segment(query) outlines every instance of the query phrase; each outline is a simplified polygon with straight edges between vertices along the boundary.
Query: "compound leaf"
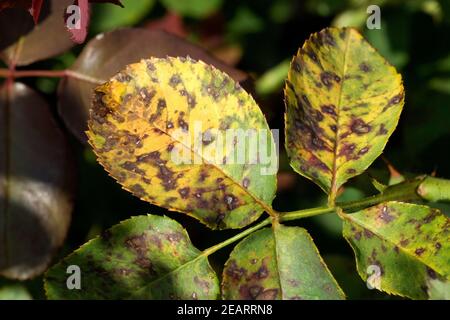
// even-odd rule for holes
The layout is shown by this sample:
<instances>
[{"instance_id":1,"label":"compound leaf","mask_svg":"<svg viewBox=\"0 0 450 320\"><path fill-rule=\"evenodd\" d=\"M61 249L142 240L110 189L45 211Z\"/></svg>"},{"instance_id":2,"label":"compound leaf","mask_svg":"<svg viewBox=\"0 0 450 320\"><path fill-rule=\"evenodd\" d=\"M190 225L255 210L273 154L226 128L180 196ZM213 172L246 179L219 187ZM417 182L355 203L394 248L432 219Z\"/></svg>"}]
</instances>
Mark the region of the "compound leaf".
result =
<instances>
[{"instance_id":1,"label":"compound leaf","mask_svg":"<svg viewBox=\"0 0 450 320\"><path fill-rule=\"evenodd\" d=\"M143 200L173 210L189 214L212 228L239 228L249 224L259 217L263 210L271 211L270 207L276 188L277 157L274 142L264 116L250 95L228 76L210 65L187 58L151 58L129 66L106 83L95 90L95 96L89 124L88 136L100 163L124 188ZM258 148L252 148L257 140L251 138L257 138Z\"/></svg>"},{"instance_id":2,"label":"compound leaf","mask_svg":"<svg viewBox=\"0 0 450 320\"><path fill-rule=\"evenodd\" d=\"M330 202L334 202L338 188L349 179L361 173L380 155L397 124L404 101L404 92L401 77L396 71L356 30L349 28L328 28L312 35L298 52L292 61L285 89L286 113L286 148L291 159L291 166L300 174L312 180L330 195Z\"/></svg>"},{"instance_id":3,"label":"compound leaf","mask_svg":"<svg viewBox=\"0 0 450 320\"><path fill-rule=\"evenodd\" d=\"M430 291L435 291L434 284L438 283L437 287L446 286L440 284L448 282L450 275L450 244L449 219L436 209L414 204L395 202L388 202L351 214L341 214L344 220L343 235L353 248L356 258L358 272L363 280L368 280L371 285L385 292L417 299L424 299L432 296Z\"/></svg>"},{"instance_id":4,"label":"compound leaf","mask_svg":"<svg viewBox=\"0 0 450 320\"><path fill-rule=\"evenodd\" d=\"M222 294L224 299L344 299L344 294L327 268L317 250L312 239L305 229L297 227L288 227L277 225L271 229L267 228L256 232L249 236L236 246L225 266L223 273Z\"/></svg>"},{"instance_id":5,"label":"compound leaf","mask_svg":"<svg viewBox=\"0 0 450 320\"><path fill-rule=\"evenodd\" d=\"M219 286L217 277L208 262L207 257L202 255L200 251L193 246L186 231L175 221L166 217L149 215L134 217L119 224L106 231L103 235L92 240L55 265L46 273L45 282L46 293L49 299L216 299L219 293ZM80 270L80 290L68 290L67 280L70 275L67 271L68 266L78 266Z\"/></svg>"}]
</instances>

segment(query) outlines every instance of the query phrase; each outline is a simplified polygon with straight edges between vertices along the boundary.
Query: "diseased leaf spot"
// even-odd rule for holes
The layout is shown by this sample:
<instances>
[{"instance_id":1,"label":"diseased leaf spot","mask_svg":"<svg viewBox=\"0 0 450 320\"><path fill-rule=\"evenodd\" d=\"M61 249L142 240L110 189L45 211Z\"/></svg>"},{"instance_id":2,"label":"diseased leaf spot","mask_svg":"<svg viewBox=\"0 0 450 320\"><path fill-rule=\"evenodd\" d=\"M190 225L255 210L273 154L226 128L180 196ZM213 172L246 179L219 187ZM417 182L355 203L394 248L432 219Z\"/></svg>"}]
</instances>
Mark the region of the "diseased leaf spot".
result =
<instances>
[{"instance_id":1,"label":"diseased leaf spot","mask_svg":"<svg viewBox=\"0 0 450 320\"><path fill-rule=\"evenodd\" d=\"M395 218L394 216L390 214L390 211L388 207L387 206L383 206L381 209L379 216L380 219L386 223L388 223L392 222Z\"/></svg>"},{"instance_id":2,"label":"diseased leaf spot","mask_svg":"<svg viewBox=\"0 0 450 320\"><path fill-rule=\"evenodd\" d=\"M175 87L182 82L181 78L179 74L176 74L172 76L169 81L169 85L173 88L177 88Z\"/></svg>"},{"instance_id":3,"label":"diseased leaf spot","mask_svg":"<svg viewBox=\"0 0 450 320\"><path fill-rule=\"evenodd\" d=\"M367 146L365 147L363 147L358 153L358 155L363 155L367 153L369 149L369 147Z\"/></svg>"},{"instance_id":4,"label":"diseased leaf spot","mask_svg":"<svg viewBox=\"0 0 450 320\"><path fill-rule=\"evenodd\" d=\"M301 72L301 68L300 64L297 60L297 58L294 58L293 63L293 68L295 71L300 73Z\"/></svg>"},{"instance_id":5,"label":"diseased leaf spot","mask_svg":"<svg viewBox=\"0 0 450 320\"><path fill-rule=\"evenodd\" d=\"M234 280L236 281L240 281L243 276L247 273L246 269L242 268L243 267L239 268L235 260L231 260L228 267L225 272L226 274Z\"/></svg>"},{"instance_id":6,"label":"diseased leaf spot","mask_svg":"<svg viewBox=\"0 0 450 320\"><path fill-rule=\"evenodd\" d=\"M141 97L143 101L146 105L147 106L149 106L153 98L156 94L156 90L154 90L154 89L149 92L147 88L144 87L139 90L139 94Z\"/></svg>"},{"instance_id":7,"label":"diseased leaf spot","mask_svg":"<svg viewBox=\"0 0 450 320\"><path fill-rule=\"evenodd\" d=\"M249 290L250 297L253 299L257 299L257 298L261 292L262 292L264 288L258 285L254 285L250 287L249 286L248 292Z\"/></svg>"},{"instance_id":8,"label":"diseased leaf spot","mask_svg":"<svg viewBox=\"0 0 450 320\"><path fill-rule=\"evenodd\" d=\"M248 188L248 187L250 183L250 179L246 177L246 178L243 179L242 184L244 188Z\"/></svg>"},{"instance_id":9,"label":"diseased leaf spot","mask_svg":"<svg viewBox=\"0 0 450 320\"><path fill-rule=\"evenodd\" d=\"M144 197L146 194L145 190L144 189L141 185L137 184L134 184L130 189L131 192L136 196L140 198Z\"/></svg>"},{"instance_id":10,"label":"diseased leaf spot","mask_svg":"<svg viewBox=\"0 0 450 320\"><path fill-rule=\"evenodd\" d=\"M322 112L324 112L324 113L332 115L334 117L338 116L337 115L335 108L336 107L332 104L328 105L322 105L321 108Z\"/></svg>"},{"instance_id":11,"label":"diseased leaf spot","mask_svg":"<svg viewBox=\"0 0 450 320\"><path fill-rule=\"evenodd\" d=\"M233 210L239 206L239 200L234 196L230 194L226 194L224 197L224 200L229 210Z\"/></svg>"},{"instance_id":12,"label":"diseased leaf spot","mask_svg":"<svg viewBox=\"0 0 450 320\"><path fill-rule=\"evenodd\" d=\"M366 62L362 62L359 66L360 70L364 72L370 72L371 70L371 69L370 65Z\"/></svg>"},{"instance_id":13,"label":"diseased leaf spot","mask_svg":"<svg viewBox=\"0 0 450 320\"><path fill-rule=\"evenodd\" d=\"M427 249L421 248L417 248L415 251L415 253L416 255L421 256L426 250Z\"/></svg>"},{"instance_id":14,"label":"diseased leaf spot","mask_svg":"<svg viewBox=\"0 0 450 320\"><path fill-rule=\"evenodd\" d=\"M122 72L120 72L116 77L117 81L122 82L120 83L130 82L132 78L131 78L129 74Z\"/></svg>"},{"instance_id":15,"label":"diseased leaf spot","mask_svg":"<svg viewBox=\"0 0 450 320\"><path fill-rule=\"evenodd\" d=\"M180 195L183 199L187 199L189 195L190 189L189 187L185 187L178 190L178 191Z\"/></svg>"},{"instance_id":16,"label":"diseased leaf spot","mask_svg":"<svg viewBox=\"0 0 450 320\"><path fill-rule=\"evenodd\" d=\"M338 82L336 83L340 82L340 77L338 77L335 73L328 71L324 71L326 72L322 72L320 76L321 82L330 90L333 85L333 81Z\"/></svg>"},{"instance_id":17,"label":"diseased leaf spot","mask_svg":"<svg viewBox=\"0 0 450 320\"><path fill-rule=\"evenodd\" d=\"M388 131L386 129L384 124L382 123L379 128L377 135L384 135L388 133Z\"/></svg>"},{"instance_id":18,"label":"diseased leaf spot","mask_svg":"<svg viewBox=\"0 0 450 320\"><path fill-rule=\"evenodd\" d=\"M356 170L353 168L349 168L345 171L347 172L345 173L352 174L356 173Z\"/></svg>"},{"instance_id":19,"label":"diseased leaf spot","mask_svg":"<svg viewBox=\"0 0 450 320\"><path fill-rule=\"evenodd\" d=\"M345 156L347 160L350 160L354 158L354 156L353 154L356 147L356 144L354 143L344 143L340 149L338 155L340 157Z\"/></svg>"},{"instance_id":20,"label":"diseased leaf spot","mask_svg":"<svg viewBox=\"0 0 450 320\"><path fill-rule=\"evenodd\" d=\"M371 126L365 123L362 119L358 118L352 121L350 125L350 128L352 132L357 134L358 135L362 135L366 134L371 131Z\"/></svg>"}]
</instances>

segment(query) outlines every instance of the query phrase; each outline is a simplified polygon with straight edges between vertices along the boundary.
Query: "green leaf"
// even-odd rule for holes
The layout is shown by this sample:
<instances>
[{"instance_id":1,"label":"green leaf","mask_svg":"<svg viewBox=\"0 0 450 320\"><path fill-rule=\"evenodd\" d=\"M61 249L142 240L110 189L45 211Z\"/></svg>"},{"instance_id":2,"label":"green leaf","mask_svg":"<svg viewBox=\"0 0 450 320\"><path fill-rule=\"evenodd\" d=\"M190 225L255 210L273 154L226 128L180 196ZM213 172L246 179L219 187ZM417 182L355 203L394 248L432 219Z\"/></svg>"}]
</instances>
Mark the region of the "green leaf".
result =
<instances>
[{"instance_id":1,"label":"green leaf","mask_svg":"<svg viewBox=\"0 0 450 320\"><path fill-rule=\"evenodd\" d=\"M131 65L96 90L87 134L100 163L124 188L143 200L173 210L189 214L212 228L241 228L256 220L263 211L271 212L271 204L276 188L277 157L273 138L264 116L252 97L227 75L209 65L186 58L170 58L164 59L152 58ZM262 144L267 150L261 149Z\"/></svg>"},{"instance_id":2,"label":"green leaf","mask_svg":"<svg viewBox=\"0 0 450 320\"><path fill-rule=\"evenodd\" d=\"M237 245L232 252L225 266L223 273L222 294L224 299L262 299L266 300L281 299L343 299L344 295L320 256L312 239L305 229L297 227L288 227L277 225L271 229L267 228L253 233Z\"/></svg>"},{"instance_id":3,"label":"green leaf","mask_svg":"<svg viewBox=\"0 0 450 320\"><path fill-rule=\"evenodd\" d=\"M374 287L391 294L395 294L417 299L427 299L430 290L429 281L436 280L447 282L450 276L450 245L449 218L445 217L439 210L419 205L397 202L388 202L351 214L341 214L344 220L344 226L343 235L353 248L356 258L358 272L363 280L375 281ZM377 274L373 273L378 270Z\"/></svg>"},{"instance_id":4,"label":"green leaf","mask_svg":"<svg viewBox=\"0 0 450 320\"><path fill-rule=\"evenodd\" d=\"M195 18L204 18L218 10L221 7L223 0L188 0L190 1L182 0L161 0L163 5L169 10L177 13L183 16Z\"/></svg>"},{"instance_id":5,"label":"green leaf","mask_svg":"<svg viewBox=\"0 0 450 320\"><path fill-rule=\"evenodd\" d=\"M48 271L45 278L45 287L48 299L216 299L219 293L219 286L217 276L209 265L207 257L192 245L187 233L177 222L169 218L153 215L146 215L132 218L112 227L101 236L90 241L57 264ZM67 267L71 265L79 266L81 273L81 290L68 289L66 283L68 276Z\"/></svg>"},{"instance_id":6,"label":"green leaf","mask_svg":"<svg viewBox=\"0 0 450 320\"><path fill-rule=\"evenodd\" d=\"M374 160L380 155L397 124L404 101L403 85L400 76L354 28L328 28L312 35L298 52L292 61L285 90L286 112L286 148L291 160L291 166L300 174L312 180L330 195L330 203L334 202L338 188L349 179L365 171Z\"/></svg>"},{"instance_id":7,"label":"green leaf","mask_svg":"<svg viewBox=\"0 0 450 320\"><path fill-rule=\"evenodd\" d=\"M94 5L90 28L93 33L105 32L116 28L135 25L141 21L151 10L155 4L155 0L120 0L124 7L111 5L97 4Z\"/></svg>"},{"instance_id":8,"label":"green leaf","mask_svg":"<svg viewBox=\"0 0 450 320\"><path fill-rule=\"evenodd\" d=\"M8 285L0 286L0 300L32 300L32 297L28 291L25 286L18 284L10 284L12 285Z\"/></svg>"}]
</instances>

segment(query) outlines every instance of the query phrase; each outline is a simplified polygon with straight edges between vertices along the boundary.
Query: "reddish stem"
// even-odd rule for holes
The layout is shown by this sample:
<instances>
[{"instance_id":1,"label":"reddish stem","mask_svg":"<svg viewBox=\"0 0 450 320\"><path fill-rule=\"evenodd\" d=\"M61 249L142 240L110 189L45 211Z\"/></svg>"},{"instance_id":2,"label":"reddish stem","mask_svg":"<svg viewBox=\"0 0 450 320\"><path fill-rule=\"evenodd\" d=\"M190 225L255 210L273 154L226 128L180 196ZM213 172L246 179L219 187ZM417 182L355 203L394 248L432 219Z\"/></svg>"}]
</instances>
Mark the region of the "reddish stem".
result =
<instances>
[{"instance_id":1,"label":"reddish stem","mask_svg":"<svg viewBox=\"0 0 450 320\"><path fill-rule=\"evenodd\" d=\"M11 69L0 69L0 77L8 78L8 79L28 77L46 77L57 78L70 77L89 82L95 84L101 84L105 82L104 80L95 78L69 69L63 70L16 70L9 68Z\"/></svg>"}]
</instances>

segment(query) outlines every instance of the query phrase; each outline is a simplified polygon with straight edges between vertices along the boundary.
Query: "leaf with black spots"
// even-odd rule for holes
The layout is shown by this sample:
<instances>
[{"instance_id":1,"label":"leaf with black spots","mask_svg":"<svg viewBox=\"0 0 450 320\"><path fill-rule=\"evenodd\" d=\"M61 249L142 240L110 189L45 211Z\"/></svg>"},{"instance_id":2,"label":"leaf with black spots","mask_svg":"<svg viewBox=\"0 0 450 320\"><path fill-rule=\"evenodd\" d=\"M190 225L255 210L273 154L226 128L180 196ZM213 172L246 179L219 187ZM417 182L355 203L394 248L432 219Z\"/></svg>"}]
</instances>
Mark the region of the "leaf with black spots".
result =
<instances>
[{"instance_id":1,"label":"leaf with black spots","mask_svg":"<svg viewBox=\"0 0 450 320\"><path fill-rule=\"evenodd\" d=\"M237 245L232 252L226 264L223 272L222 293L224 299L253 299L257 300L294 299L312 300L317 299L329 299L336 300L345 298L344 294L329 271L322 259L312 239L305 229L297 227L289 227L277 225L256 232L249 236Z\"/></svg>"},{"instance_id":2,"label":"leaf with black spots","mask_svg":"<svg viewBox=\"0 0 450 320\"><path fill-rule=\"evenodd\" d=\"M122 69L128 64L136 62L142 58L153 57L163 58L167 56L185 56L189 54L193 59L200 59L227 73L236 81L243 83L249 79L247 74L231 67L214 58L201 48L182 39L164 32L135 28L127 28L99 34L86 44L74 64L70 67L69 72L75 75L61 79L58 90L59 97L58 110L62 118L69 129L81 142L86 143L86 136L87 124L93 89L99 84L104 82Z\"/></svg>"},{"instance_id":3,"label":"leaf with black spots","mask_svg":"<svg viewBox=\"0 0 450 320\"><path fill-rule=\"evenodd\" d=\"M363 280L367 281L374 287L385 292L417 299L427 299L430 295L430 290L434 290L433 285L438 282L439 287L449 281L450 275L450 220L438 210L419 205L397 202L387 202L350 214L340 214L344 221L343 235L352 247L356 257L358 272Z\"/></svg>"},{"instance_id":4,"label":"leaf with black spots","mask_svg":"<svg viewBox=\"0 0 450 320\"><path fill-rule=\"evenodd\" d=\"M219 294L219 284L216 274L210 266L207 257L196 248L192 244L187 233L180 224L170 218L152 215L134 217L120 223L84 245L47 271L45 278L45 288L48 299L206 299L216 299ZM67 270L68 265L76 265L81 269L80 290L69 290L66 283L68 277Z\"/></svg>"},{"instance_id":5,"label":"leaf with black spots","mask_svg":"<svg viewBox=\"0 0 450 320\"><path fill-rule=\"evenodd\" d=\"M187 58L151 58L129 66L106 83L96 88L87 134L100 163L124 188L145 201L173 210L186 213L212 228L241 228L256 220L264 210L271 213L271 203L274 197L276 188L277 156L273 138L263 114L251 96L229 76L210 65Z\"/></svg>"},{"instance_id":6,"label":"leaf with black spots","mask_svg":"<svg viewBox=\"0 0 450 320\"><path fill-rule=\"evenodd\" d=\"M28 279L45 271L57 249L63 244L70 222L73 203L74 182L74 167L70 148L65 137L54 120L47 104L36 92L20 83L3 86L0 92L0 275L16 279Z\"/></svg>"},{"instance_id":7,"label":"leaf with black spots","mask_svg":"<svg viewBox=\"0 0 450 320\"><path fill-rule=\"evenodd\" d=\"M327 28L309 38L292 61L285 89L286 115L286 148L291 161L291 165L295 171L317 183L329 196L330 205L334 202L338 188L349 179L365 171L369 166L381 153L398 122L404 101L404 92L401 77L396 71L354 28Z\"/></svg>"}]
</instances>

